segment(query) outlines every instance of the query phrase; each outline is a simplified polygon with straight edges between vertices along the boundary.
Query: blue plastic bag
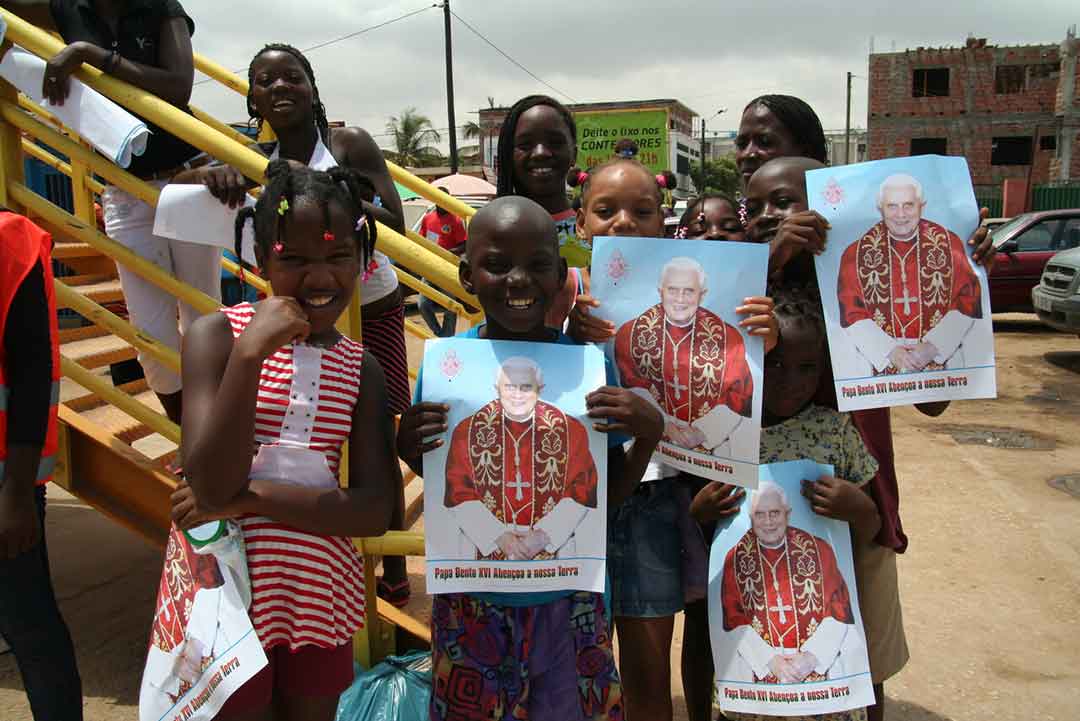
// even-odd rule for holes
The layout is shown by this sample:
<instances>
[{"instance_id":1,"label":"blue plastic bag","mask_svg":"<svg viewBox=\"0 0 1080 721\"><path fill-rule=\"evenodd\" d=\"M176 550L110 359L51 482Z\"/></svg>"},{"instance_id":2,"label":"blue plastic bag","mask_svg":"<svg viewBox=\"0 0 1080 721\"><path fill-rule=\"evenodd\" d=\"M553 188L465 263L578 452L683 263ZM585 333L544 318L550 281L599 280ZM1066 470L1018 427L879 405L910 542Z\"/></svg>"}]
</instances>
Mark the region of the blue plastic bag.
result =
<instances>
[{"instance_id":1,"label":"blue plastic bag","mask_svg":"<svg viewBox=\"0 0 1080 721\"><path fill-rule=\"evenodd\" d=\"M340 698L335 721L427 721L429 701L432 690L432 669L430 652L416 651L403 656L390 656L369 671L358 674L356 679Z\"/></svg>"}]
</instances>

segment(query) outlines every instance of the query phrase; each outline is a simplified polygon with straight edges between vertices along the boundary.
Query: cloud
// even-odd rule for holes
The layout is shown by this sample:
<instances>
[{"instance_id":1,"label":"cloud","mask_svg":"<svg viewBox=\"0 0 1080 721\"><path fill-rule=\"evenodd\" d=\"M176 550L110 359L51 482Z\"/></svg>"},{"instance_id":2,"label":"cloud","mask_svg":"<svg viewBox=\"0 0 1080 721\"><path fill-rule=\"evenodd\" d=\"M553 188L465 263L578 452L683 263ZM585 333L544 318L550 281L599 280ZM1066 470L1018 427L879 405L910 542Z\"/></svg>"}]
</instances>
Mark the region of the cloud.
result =
<instances>
[{"instance_id":1,"label":"cloud","mask_svg":"<svg viewBox=\"0 0 1080 721\"><path fill-rule=\"evenodd\" d=\"M865 126L867 55L871 42L878 53L924 46L960 46L969 34L987 38L991 44L1059 43L1078 16L1071 1L1039 0L1019 4L1010 0L909 0L905 2L868 2L790 3L771 0L728 2L718 0L647 2L640 0L452 0L453 11L535 74L579 102L676 97L707 118L723 107L727 113L709 121L709 128L734 130L741 109L749 99L764 92L785 92L803 97L817 110L827 128L844 127L845 72L854 72L853 126ZM414 105L440 129L447 127L442 10L433 7L418 15L309 53L329 116L366 128L384 142L386 118ZM183 4L196 23L195 49L231 68L245 68L254 53L266 42L288 42L303 49L387 21L430 5L432 0L397 0L389 5L362 0L263 0L259 4L189 0ZM472 118L490 95L502 106L534 91L557 95L508 61L455 19L453 33L456 117L459 126ZM245 120L243 98L212 83L196 86L193 103L228 121Z\"/></svg>"}]
</instances>

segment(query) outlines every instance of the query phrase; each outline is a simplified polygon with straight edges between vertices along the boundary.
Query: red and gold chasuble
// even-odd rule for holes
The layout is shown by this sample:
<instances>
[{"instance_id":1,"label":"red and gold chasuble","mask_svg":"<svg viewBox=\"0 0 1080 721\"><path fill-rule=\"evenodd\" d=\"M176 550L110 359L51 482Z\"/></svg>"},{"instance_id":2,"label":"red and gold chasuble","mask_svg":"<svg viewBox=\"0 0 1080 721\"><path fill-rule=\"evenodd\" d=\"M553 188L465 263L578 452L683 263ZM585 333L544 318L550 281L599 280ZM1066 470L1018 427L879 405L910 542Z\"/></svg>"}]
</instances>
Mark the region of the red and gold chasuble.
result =
<instances>
[{"instance_id":1,"label":"red and gold chasuble","mask_svg":"<svg viewBox=\"0 0 1080 721\"><path fill-rule=\"evenodd\" d=\"M184 534L174 526L170 529L166 548L163 569L160 579L156 610L151 632L151 644L167 654L184 642L188 622L197 591L204 588L216 588L224 583L216 558L212 555L197 555ZM182 682L178 698L191 688L186 682Z\"/></svg>"},{"instance_id":2,"label":"red and gold chasuble","mask_svg":"<svg viewBox=\"0 0 1080 721\"><path fill-rule=\"evenodd\" d=\"M924 219L920 221L916 237L908 242L890 239L884 220L875 225L858 241L847 248L843 254L838 280L838 292L841 326L846 328L861 320L870 319L892 338L919 341L952 309L972 318L982 317L980 282L968 262L963 243L958 236L940 225ZM941 369L941 365L931 363L927 369Z\"/></svg>"},{"instance_id":3,"label":"red and gold chasuble","mask_svg":"<svg viewBox=\"0 0 1080 721\"><path fill-rule=\"evenodd\" d=\"M826 541L802 530L788 526L785 544L777 548L766 548L760 544L753 530L747 532L725 557L722 584L723 624L726 632L748 624L769 646L799 651L825 618L831 617L842 623L854 623L849 593L836 561L834 552ZM778 679L770 673L766 678L755 678L757 682L778 683ZM807 681L824 680L823 676L811 674Z\"/></svg>"},{"instance_id":4,"label":"red and gold chasuble","mask_svg":"<svg viewBox=\"0 0 1080 721\"><path fill-rule=\"evenodd\" d=\"M529 530L564 498L570 498L589 508L597 508L598 474L590 453L587 432L582 424L552 405L538 400L531 420L516 421L505 418L500 402L496 400L487 404L457 426L453 434L446 467L445 505L450 509L466 502L479 500L501 522ZM479 559L505 560L500 550L489 556L478 555ZM541 552L536 559L552 558L551 553Z\"/></svg>"},{"instance_id":5,"label":"red and gold chasuble","mask_svg":"<svg viewBox=\"0 0 1080 721\"><path fill-rule=\"evenodd\" d=\"M693 322L686 326L676 326L666 321L662 305L658 304L622 326L617 333L615 355L623 387L646 388L668 415L691 424L719 406L726 405L737 414L747 417L751 415L753 383L745 356L744 343L740 333L710 311L699 307Z\"/></svg>"}]
</instances>

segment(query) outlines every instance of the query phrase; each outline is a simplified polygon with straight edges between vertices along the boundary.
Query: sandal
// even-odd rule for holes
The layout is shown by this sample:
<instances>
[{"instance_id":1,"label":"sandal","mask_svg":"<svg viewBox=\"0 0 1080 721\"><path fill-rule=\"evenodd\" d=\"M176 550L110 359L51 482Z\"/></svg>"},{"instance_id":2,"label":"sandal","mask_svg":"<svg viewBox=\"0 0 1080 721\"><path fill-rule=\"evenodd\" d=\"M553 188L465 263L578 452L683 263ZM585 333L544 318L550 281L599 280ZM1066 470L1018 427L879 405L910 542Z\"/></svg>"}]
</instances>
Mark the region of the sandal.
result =
<instances>
[{"instance_id":1,"label":"sandal","mask_svg":"<svg viewBox=\"0 0 1080 721\"><path fill-rule=\"evenodd\" d=\"M392 585L382 578L379 578L377 585L377 596L385 600L396 608L400 609L407 606L411 597L411 591L408 579L404 580L399 583Z\"/></svg>"}]
</instances>

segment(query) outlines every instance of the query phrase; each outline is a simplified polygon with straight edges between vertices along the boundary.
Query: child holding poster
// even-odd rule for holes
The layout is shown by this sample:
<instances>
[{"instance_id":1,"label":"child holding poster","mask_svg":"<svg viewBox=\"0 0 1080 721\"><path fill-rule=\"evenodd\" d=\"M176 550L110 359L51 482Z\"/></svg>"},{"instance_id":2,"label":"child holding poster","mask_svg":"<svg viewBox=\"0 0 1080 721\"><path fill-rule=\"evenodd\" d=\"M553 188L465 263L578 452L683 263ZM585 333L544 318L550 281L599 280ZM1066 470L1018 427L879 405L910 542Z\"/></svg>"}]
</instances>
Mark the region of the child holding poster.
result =
<instances>
[{"instance_id":1,"label":"child holding poster","mask_svg":"<svg viewBox=\"0 0 1080 721\"><path fill-rule=\"evenodd\" d=\"M764 385L763 431L761 438L761 463L808 459L833 466L836 475L804 480L802 490L815 513L851 523L861 610L869 643L871 669L902 666L907 656L899 612L899 601L892 573L893 587L864 584L861 571L871 570L876 585L889 575L860 563L860 556L881 559L872 549L881 522L875 504L863 488L873 477L878 467L847 415L813 403L813 397L826 362L824 325L814 297L803 292L783 291L778 298L775 312L780 324L780 344L767 356ZM735 514L743 497L726 494L720 482L711 482L696 496L690 511L700 523L717 521ZM808 717L788 717L821 721L852 721L866 718L865 709ZM728 718L767 719L776 717L727 713ZM702 646L700 659L706 663L712 658ZM705 699L687 699L688 703L701 706ZM888 639L888 643L875 643L875 639Z\"/></svg>"},{"instance_id":2,"label":"child holding poster","mask_svg":"<svg viewBox=\"0 0 1080 721\"><path fill-rule=\"evenodd\" d=\"M382 371L375 357L335 329L335 322L347 308L375 248L375 220L364 211L365 179L346 168L320 172L276 159L267 168L268 183L256 206L239 211L236 230L237 243L248 220L255 225L256 257L276 295L254 305L245 302L198 319L184 341L185 400L183 462L186 478L172 498L174 523L183 530L216 518L237 518L244 537L251 584L250 619L267 654L268 665L229 697L216 719L265 718L274 709L282 720L331 721L340 695L353 679L352 638L366 620L363 561L351 537L380 535L387 530L400 472L393 451L393 430ZM339 469L344 441L349 440L348 487L339 487Z\"/></svg>"},{"instance_id":3,"label":"child holding poster","mask_svg":"<svg viewBox=\"0 0 1080 721\"><path fill-rule=\"evenodd\" d=\"M471 717L478 707L497 720L624 719L622 689L614 663L611 628L603 594L564 591L545 593L443 594L434 597L432 613L434 690L430 708L432 720ZM459 273L463 288L476 295L485 314L485 323L467 332L464 336L492 340L574 344L572 339L545 324L545 316L566 278L566 261L560 258L556 229L549 213L537 203L517 195L493 200L473 217ZM609 433L608 470L608 502L615 506L632 493L642 476L662 433L662 416L640 397L609 384L586 395L586 405L598 431ZM420 401L404 412L397 437L398 454L420 475L424 473L424 454L446 443L447 405ZM624 433L635 438L628 451L623 450ZM422 378L417 380L417 395L422 394Z\"/></svg>"},{"instance_id":4,"label":"child holding poster","mask_svg":"<svg viewBox=\"0 0 1080 721\"><path fill-rule=\"evenodd\" d=\"M620 640L620 670L626 680L628 713L662 721L672 718L670 652L675 615L685 607L684 551L688 532L698 533L689 516L689 495L677 479L677 470L654 461L634 496L610 511L608 559L613 592L613 608ZM589 239L605 236L636 236L663 240L662 181L636 160L617 158L582 174L582 207L578 214L578 236ZM570 332L583 341L605 342L615 336L615 325L590 312L600 305L592 297L580 297L571 315ZM749 317L739 322L748 334L763 336L769 346L771 315L763 299L752 299L736 311Z\"/></svg>"}]
</instances>

